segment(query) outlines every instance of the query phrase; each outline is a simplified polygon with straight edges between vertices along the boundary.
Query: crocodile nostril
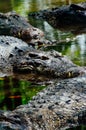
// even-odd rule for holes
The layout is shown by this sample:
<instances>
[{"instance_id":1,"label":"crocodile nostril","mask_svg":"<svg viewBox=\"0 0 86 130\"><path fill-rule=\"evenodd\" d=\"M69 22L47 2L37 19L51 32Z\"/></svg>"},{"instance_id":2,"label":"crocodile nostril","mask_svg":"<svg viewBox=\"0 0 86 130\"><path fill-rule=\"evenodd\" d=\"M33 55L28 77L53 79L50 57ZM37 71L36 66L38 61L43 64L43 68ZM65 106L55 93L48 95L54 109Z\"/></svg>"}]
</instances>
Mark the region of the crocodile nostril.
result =
<instances>
[{"instance_id":1,"label":"crocodile nostril","mask_svg":"<svg viewBox=\"0 0 86 130\"><path fill-rule=\"evenodd\" d=\"M6 42L6 45L9 45L9 42Z\"/></svg>"},{"instance_id":2,"label":"crocodile nostril","mask_svg":"<svg viewBox=\"0 0 86 130\"><path fill-rule=\"evenodd\" d=\"M19 49L17 48L19 47L15 47L15 50Z\"/></svg>"},{"instance_id":3,"label":"crocodile nostril","mask_svg":"<svg viewBox=\"0 0 86 130\"><path fill-rule=\"evenodd\" d=\"M10 53L9 58L11 58L15 55L11 54Z\"/></svg>"},{"instance_id":4,"label":"crocodile nostril","mask_svg":"<svg viewBox=\"0 0 86 130\"><path fill-rule=\"evenodd\" d=\"M29 54L30 57L36 57L34 58L38 57L38 54L30 53Z\"/></svg>"}]
</instances>

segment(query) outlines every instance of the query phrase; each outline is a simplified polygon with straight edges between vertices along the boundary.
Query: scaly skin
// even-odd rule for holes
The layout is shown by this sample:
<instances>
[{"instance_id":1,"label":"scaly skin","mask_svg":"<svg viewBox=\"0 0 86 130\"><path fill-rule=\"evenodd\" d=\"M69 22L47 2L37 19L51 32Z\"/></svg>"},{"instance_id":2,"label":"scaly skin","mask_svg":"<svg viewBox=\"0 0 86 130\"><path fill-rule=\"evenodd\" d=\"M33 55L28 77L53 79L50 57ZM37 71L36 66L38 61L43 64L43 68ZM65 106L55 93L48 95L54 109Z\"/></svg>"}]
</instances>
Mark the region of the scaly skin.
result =
<instances>
[{"instance_id":1,"label":"scaly skin","mask_svg":"<svg viewBox=\"0 0 86 130\"><path fill-rule=\"evenodd\" d=\"M0 13L0 35L5 35L14 36L19 38L27 42L27 43L31 42L32 43L39 41L43 36L44 34L40 29L36 28L29 24L27 20L24 18L13 12L11 12L4 14L5 13Z\"/></svg>"},{"instance_id":2,"label":"scaly skin","mask_svg":"<svg viewBox=\"0 0 86 130\"><path fill-rule=\"evenodd\" d=\"M66 58L68 57L63 56L57 52L55 51L49 52L39 51L28 46L26 43L19 39L13 37L7 36L0 36L0 68L1 72L5 72L5 70L15 72L27 73L31 73L31 72L47 76L48 75L50 77L62 78L73 77L80 75L84 70L83 68L79 67L71 62L71 61Z\"/></svg>"},{"instance_id":3,"label":"scaly skin","mask_svg":"<svg viewBox=\"0 0 86 130\"><path fill-rule=\"evenodd\" d=\"M37 12L29 14L29 17L33 17L39 19L43 19L49 23L50 25L56 29L56 28L65 31L63 30L68 31L70 31L75 34L84 33L86 33L86 3L82 3L84 4L73 4L65 6L59 7L58 9L58 7L50 9Z\"/></svg>"},{"instance_id":4,"label":"scaly skin","mask_svg":"<svg viewBox=\"0 0 86 130\"><path fill-rule=\"evenodd\" d=\"M86 79L84 75L83 77L79 77L70 79L61 80L58 82L55 81L55 83L50 85L46 88L40 92L35 96L33 98L28 104L19 106L13 111L11 112L7 111L7 112L0 111L0 130L4 130L3 129L9 130L9 129L14 130L65 130L68 128L70 128L79 125L86 125ZM9 128L7 129L5 128Z\"/></svg>"}]
</instances>

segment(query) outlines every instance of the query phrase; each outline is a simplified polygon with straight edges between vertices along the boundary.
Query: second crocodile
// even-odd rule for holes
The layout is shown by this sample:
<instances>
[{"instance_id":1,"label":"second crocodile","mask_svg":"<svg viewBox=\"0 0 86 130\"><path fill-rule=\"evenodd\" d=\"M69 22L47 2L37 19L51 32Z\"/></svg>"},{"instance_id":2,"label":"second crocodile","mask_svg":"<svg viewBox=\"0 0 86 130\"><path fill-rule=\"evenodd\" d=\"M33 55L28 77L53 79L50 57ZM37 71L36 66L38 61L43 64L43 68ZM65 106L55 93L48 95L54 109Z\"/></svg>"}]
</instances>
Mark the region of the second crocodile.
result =
<instances>
[{"instance_id":1,"label":"second crocodile","mask_svg":"<svg viewBox=\"0 0 86 130\"><path fill-rule=\"evenodd\" d=\"M10 12L8 13L0 13L0 35L4 35L13 36L17 37L28 43L34 43L40 40L41 38L42 36L43 38L44 33L39 29L32 26L26 19L14 12Z\"/></svg>"},{"instance_id":2,"label":"second crocodile","mask_svg":"<svg viewBox=\"0 0 86 130\"><path fill-rule=\"evenodd\" d=\"M26 43L19 39L13 37L7 36L0 36L0 70L1 73L15 72L28 73L34 72L35 73L43 75L50 77L62 78L75 77L81 74L85 70L81 67L79 67L71 62L72 61L68 60L66 56L62 56L62 55L55 51L49 52L39 51L28 46Z\"/></svg>"}]
</instances>

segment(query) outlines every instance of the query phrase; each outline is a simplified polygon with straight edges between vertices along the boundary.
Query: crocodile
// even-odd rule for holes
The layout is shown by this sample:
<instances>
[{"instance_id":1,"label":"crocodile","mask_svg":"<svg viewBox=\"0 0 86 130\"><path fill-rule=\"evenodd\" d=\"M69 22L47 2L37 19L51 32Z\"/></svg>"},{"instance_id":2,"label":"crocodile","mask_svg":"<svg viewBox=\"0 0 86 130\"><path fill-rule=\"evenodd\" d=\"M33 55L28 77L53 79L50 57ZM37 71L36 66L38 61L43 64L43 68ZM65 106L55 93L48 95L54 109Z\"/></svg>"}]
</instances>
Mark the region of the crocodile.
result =
<instances>
[{"instance_id":1,"label":"crocodile","mask_svg":"<svg viewBox=\"0 0 86 130\"><path fill-rule=\"evenodd\" d=\"M21 39L26 42L30 44L30 43L34 43L33 44L38 41L40 41L40 40L44 35L43 31L42 31L39 29L32 26L28 21L28 20L23 17L19 15L15 12L10 12L6 13L0 13L0 35L4 35L13 36Z\"/></svg>"},{"instance_id":2,"label":"crocodile","mask_svg":"<svg viewBox=\"0 0 86 130\"><path fill-rule=\"evenodd\" d=\"M37 96L33 97L32 101L25 105L18 106L15 110L11 111L1 111L0 109L0 130L5 130L3 129L12 130L58 130L62 128L63 130L67 128L68 128L82 124L86 124L86 102L85 104L86 96L86 84L85 69L74 64L65 56L62 55L56 51L52 51L46 52L38 50L35 49L31 47L25 42L20 39L10 36L0 36L0 73L9 74L19 73L20 74L31 73L42 75L46 76L44 77L55 78L54 83L51 84L46 88L37 94Z\"/></svg>"},{"instance_id":3,"label":"crocodile","mask_svg":"<svg viewBox=\"0 0 86 130\"><path fill-rule=\"evenodd\" d=\"M49 23L50 25L56 29L56 28L62 30L71 31L71 32L76 34L80 33L84 33L85 32L86 34L86 3L82 3L78 4L73 4L67 5L60 7L56 7L51 9L43 10L42 11L29 13L29 17L33 17L39 19L43 19Z\"/></svg>"},{"instance_id":4,"label":"crocodile","mask_svg":"<svg viewBox=\"0 0 86 130\"><path fill-rule=\"evenodd\" d=\"M62 80L58 82L57 81L53 84L50 85L46 88L40 92L35 96L33 98L28 104L18 106L15 110L11 111L0 111L0 130L66 130L67 128L71 128L75 126L84 125L86 125L86 77L84 76L85 77L81 77L66 79ZM77 126L77 130L79 129Z\"/></svg>"},{"instance_id":5,"label":"crocodile","mask_svg":"<svg viewBox=\"0 0 86 130\"><path fill-rule=\"evenodd\" d=\"M32 48L33 47L28 46L28 44L17 38L9 36L0 36L0 72L3 73L7 72L11 73L15 72L22 73L36 73L41 75L45 75L45 76L61 78L74 77L80 75L84 70L83 68L76 65L71 62L66 56L62 56L61 54L56 51L52 51L46 52Z\"/></svg>"}]
</instances>

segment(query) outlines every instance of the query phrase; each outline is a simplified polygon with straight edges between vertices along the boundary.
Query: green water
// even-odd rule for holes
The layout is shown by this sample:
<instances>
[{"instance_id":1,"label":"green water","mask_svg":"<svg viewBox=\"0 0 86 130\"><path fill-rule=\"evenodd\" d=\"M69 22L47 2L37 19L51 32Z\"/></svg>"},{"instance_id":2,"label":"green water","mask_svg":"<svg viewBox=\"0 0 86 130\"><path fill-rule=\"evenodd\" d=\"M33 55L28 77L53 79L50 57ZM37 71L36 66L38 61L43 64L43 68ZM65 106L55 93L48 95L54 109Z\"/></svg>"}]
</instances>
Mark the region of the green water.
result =
<instances>
[{"instance_id":1,"label":"green water","mask_svg":"<svg viewBox=\"0 0 86 130\"><path fill-rule=\"evenodd\" d=\"M69 130L86 130L86 126L82 125L84 126L79 126L74 128L66 129Z\"/></svg>"},{"instance_id":2,"label":"green water","mask_svg":"<svg viewBox=\"0 0 86 130\"><path fill-rule=\"evenodd\" d=\"M30 23L34 26L39 28L43 30L45 34L45 37L50 40L56 40L60 43L57 46L45 48L45 50L54 49L60 52L64 55L66 55L75 63L79 65L84 66L86 65L86 59L85 61L86 54L86 50L85 46L86 42L86 34L78 35L76 36L70 32L67 31L67 32L52 28L49 24L45 21L30 19L29 18ZM15 11L21 15L28 18L28 13L35 11L46 9L58 6L60 6L68 4L75 3L84 2L84 0L0 0L0 12L4 12ZM5 91L4 89L3 91Z\"/></svg>"},{"instance_id":3,"label":"green water","mask_svg":"<svg viewBox=\"0 0 86 130\"><path fill-rule=\"evenodd\" d=\"M50 40L56 40L62 44L58 44L57 46L51 47L51 49L54 49L60 52L64 55L66 55L75 63L81 66L85 66L86 64L86 59L85 61L86 53L85 45L86 43L86 34L80 34L76 36L69 31L60 31L62 30L52 28L46 21L30 19L29 17L29 22L34 26L39 28L43 30L45 34L45 37ZM37 11L54 7L65 5L69 4L74 3L84 2L84 0L0 0L0 12L4 12L15 11L21 15L28 18L28 13L35 11ZM62 41L64 42L61 42Z\"/></svg>"},{"instance_id":4,"label":"green water","mask_svg":"<svg viewBox=\"0 0 86 130\"><path fill-rule=\"evenodd\" d=\"M86 34L80 34L76 36L69 31L66 32L61 30L52 28L46 21L35 20L33 19L29 19L29 22L34 26L39 28L43 30L47 39L52 40L57 40L59 44L57 46L45 48L45 50L54 49L60 52L64 55L66 55L75 63L81 66L86 66L86 46ZM38 91L42 90L45 86L39 85L34 85L34 79L31 83L27 78L26 80L22 80L22 78L18 79L17 77L15 78L10 77L8 78L1 78L0 81L0 109L7 110L12 110L16 108L16 106L23 104L25 104L34 96L32 95L36 95ZM0 12L4 12L15 11L21 15L28 18L28 13L35 11L37 11L54 7L59 6L65 5L69 4L74 3L84 2L84 0L0 0ZM82 126L69 130L86 130L86 127Z\"/></svg>"},{"instance_id":5,"label":"green water","mask_svg":"<svg viewBox=\"0 0 86 130\"><path fill-rule=\"evenodd\" d=\"M8 77L6 78L0 78L0 109L7 110L12 110L18 106L19 105L28 103L28 101L32 99L32 97L38 93L38 92L44 88L46 87L43 85L36 85L28 81L21 80L15 79L17 78Z\"/></svg>"}]
</instances>

